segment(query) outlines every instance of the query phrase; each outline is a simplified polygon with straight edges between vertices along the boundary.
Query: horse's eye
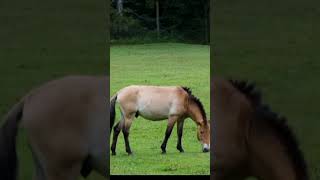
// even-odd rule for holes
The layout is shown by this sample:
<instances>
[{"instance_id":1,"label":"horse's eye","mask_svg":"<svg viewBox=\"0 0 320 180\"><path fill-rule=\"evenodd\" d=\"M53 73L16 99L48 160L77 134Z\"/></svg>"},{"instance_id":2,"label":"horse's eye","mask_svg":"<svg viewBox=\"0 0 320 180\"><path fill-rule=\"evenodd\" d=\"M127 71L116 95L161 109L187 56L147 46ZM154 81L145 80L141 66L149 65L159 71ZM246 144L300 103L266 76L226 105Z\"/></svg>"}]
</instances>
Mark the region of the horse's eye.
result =
<instances>
[{"instance_id":1,"label":"horse's eye","mask_svg":"<svg viewBox=\"0 0 320 180\"><path fill-rule=\"evenodd\" d=\"M203 132L205 131L200 131L201 134L205 133Z\"/></svg>"}]
</instances>

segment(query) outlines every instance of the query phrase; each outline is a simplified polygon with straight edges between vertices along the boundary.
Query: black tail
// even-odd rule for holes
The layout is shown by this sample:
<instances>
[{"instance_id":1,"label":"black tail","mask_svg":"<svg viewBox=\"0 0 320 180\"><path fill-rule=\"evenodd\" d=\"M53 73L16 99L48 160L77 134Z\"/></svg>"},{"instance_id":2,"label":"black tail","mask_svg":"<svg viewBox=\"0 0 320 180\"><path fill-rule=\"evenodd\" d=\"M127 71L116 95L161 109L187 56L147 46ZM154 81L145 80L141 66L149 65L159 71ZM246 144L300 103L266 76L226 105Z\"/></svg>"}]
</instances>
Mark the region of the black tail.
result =
<instances>
[{"instance_id":1,"label":"black tail","mask_svg":"<svg viewBox=\"0 0 320 180\"><path fill-rule=\"evenodd\" d=\"M16 180L17 178L18 166L18 162L16 150L16 139L18 127L19 122L22 117L23 105L23 101L21 101L21 102L15 105L7 115L5 119L3 120L5 121L0 129L0 179L3 180Z\"/></svg>"},{"instance_id":2,"label":"black tail","mask_svg":"<svg viewBox=\"0 0 320 180\"><path fill-rule=\"evenodd\" d=\"M117 98L117 95L116 95L112 97L110 101L110 131L111 133L112 129L115 119L116 115L115 107Z\"/></svg>"}]
</instances>

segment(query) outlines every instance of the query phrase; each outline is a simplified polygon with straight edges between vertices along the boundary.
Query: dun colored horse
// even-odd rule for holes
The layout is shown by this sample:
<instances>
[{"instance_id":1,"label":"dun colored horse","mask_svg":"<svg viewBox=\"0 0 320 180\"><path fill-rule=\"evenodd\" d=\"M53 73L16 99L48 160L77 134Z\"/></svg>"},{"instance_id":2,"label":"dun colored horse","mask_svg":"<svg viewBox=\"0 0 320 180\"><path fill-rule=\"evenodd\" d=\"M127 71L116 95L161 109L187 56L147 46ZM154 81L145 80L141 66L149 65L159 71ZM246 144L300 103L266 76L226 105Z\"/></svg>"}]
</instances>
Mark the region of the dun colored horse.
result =
<instances>
[{"instance_id":1,"label":"dun colored horse","mask_svg":"<svg viewBox=\"0 0 320 180\"><path fill-rule=\"evenodd\" d=\"M141 116L149 120L156 121L168 119L167 130L166 128L165 137L161 146L162 153L166 153L166 145L176 121L177 123L177 129L178 139L177 148L180 152L184 152L181 141L182 137L184 120L189 116L198 126L197 136L203 147L203 152L208 152L210 149L210 123L208 123L205 111L203 106L199 99L193 95L190 89L185 87L167 86L140 86L133 85L124 88L117 92L111 99L110 111L111 115L111 121L114 122L115 116L115 105L117 101L120 105L121 119L114 127L113 141L111 146L112 154L116 155L116 146L119 133L122 130L124 136L126 151L130 155L132 152L129 143L129 139L128 139L130 127L135 116L136 117Z\"/></svg>"},{"instance_id":2,"label":"dun colored horse","mask_svg":"<svg viewBox=\"0 0 320 180\"><path fill-rule=\"evenodd\" d=\"M33 156L35 167L34 180L75 180L81 175L85 177L89 175L92 169L96 171L106 178L109 171L108 141L109 133L109 128L107 102L106 100L109 93L107 86L109 79L106 77L72 76L52 81L34 90L26 96L10 110L0 131L0 179L5 180L13 180L17 178L17 170L16 139L19 122L25 130L27 137Z\"/></svg>"},{"instance_id":3,"label":"dun colored horse","mask_svg":"<svg viewBox=\"0 0 320 180\"><path fill-rule=\"evenodd\" d=\"M295 136L286 123L286 119L277 115L270 110L267 105L262 104L260 92L256 90L255 86L244 81L229 81L214 77L211 86L212 96L213 120L214 130L212 134L213 138L214 148L211 155L211 179L216 180L224 180L245 179L248 177L255 177L261 180L307 180L308 176L306 164L303 155L298 146Z\"/></svg>"}]
</instances>

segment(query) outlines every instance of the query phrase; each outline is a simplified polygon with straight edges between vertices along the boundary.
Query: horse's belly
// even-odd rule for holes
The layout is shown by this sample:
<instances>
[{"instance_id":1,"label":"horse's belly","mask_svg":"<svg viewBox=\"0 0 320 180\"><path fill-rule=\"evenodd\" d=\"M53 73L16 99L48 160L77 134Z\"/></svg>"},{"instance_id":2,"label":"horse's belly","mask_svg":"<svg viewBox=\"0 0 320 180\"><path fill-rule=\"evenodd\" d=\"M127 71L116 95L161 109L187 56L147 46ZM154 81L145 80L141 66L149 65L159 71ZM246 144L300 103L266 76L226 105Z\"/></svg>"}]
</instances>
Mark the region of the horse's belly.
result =
<instances>
[{"instance_id":1,"label":"horse's belly","mask_svg":"<svg viewBox=\"0 0 320 180\"><path fill-rule=\"evenodd\" d=\"M148 94L144 93L146 94L141 94L140 98L137 102L139 115L149 120L153 120L157 121L158 120L162 120L166 119L171 115L175 114L179 114L179 108L176 107L180 105L181 104L177 103L176 104L175 98L171 97L174 95L170 96L165 96L158 93L150 93Z\"/></svg>"},{"instance_id":2,"label":"horse's belly","mask_svg":"<svg viewBox=\"0 0 320 180\"><path fill-rule=\"evenodd\" d=\"M149 108L147 109L140 109L138 113L139 113L139 115L146 119L151 120L163 120L168 118L168 113L169 115L168 111L154 108Z\"/></svg>"},{"instance_id":3,"label":"horse's belly","mask_svg":"<svg viewBox=\"0 0 320 180\"><path fill-rule=\"evenodd\" d=\"M160 120L167 119L169 114L169 107L158 105L157 105L153 103L148 103L150 104L145 104L144 106L140 106L139 110L138 111L139 115L146 119L151 120Z\"/></svg>"}]
</instances>

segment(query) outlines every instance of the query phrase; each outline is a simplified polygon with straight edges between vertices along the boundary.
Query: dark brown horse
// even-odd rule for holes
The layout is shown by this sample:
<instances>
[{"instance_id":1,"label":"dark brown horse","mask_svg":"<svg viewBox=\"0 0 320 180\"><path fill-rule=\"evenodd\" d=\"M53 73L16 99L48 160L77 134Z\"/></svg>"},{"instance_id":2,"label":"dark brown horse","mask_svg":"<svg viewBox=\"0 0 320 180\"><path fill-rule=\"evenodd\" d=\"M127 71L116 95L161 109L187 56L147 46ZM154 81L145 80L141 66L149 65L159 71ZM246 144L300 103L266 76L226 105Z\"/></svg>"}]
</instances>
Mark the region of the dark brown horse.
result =
<instances>
[{"instance_id":1,"label":"dark brown horse","mask_svg":"<svg viewBox=\"0 0 320 180\"><path fill-rule=\"evenodd\" d=\"M9 111L0 130L0 180L13 180L17 178L17 170L16 137L19 123L25 129L27 138L32 152L35 166L34 180L75 180L81 175L85 177L88 176L91 170L95 170L103 176L108 178L109 170L108 140L109 134L109 117L107 105L107 96L109 93L108 83L109 79L106 77L72 76L52 81L34 90L27 95Z\"/></svg>"},{"instance_id":2,"label":"dark brown horse","mask_svg":"<svg viewBox=\"0 0 320 180\"><path fill-rule=\"evenodd\" d=\"M262 103L260 94L253 84L249 84L243 81L230 81L219 78L213 78L211 86L213 117L213 129L212 138L214 146L211 152L211 179L216 180L240 180L249 177L255 177L261 180L308 180L308 175L305 160L293 133L287 125L285 117L280 117L271 111L267 106Z\"/></svg>"}]
</instances>

